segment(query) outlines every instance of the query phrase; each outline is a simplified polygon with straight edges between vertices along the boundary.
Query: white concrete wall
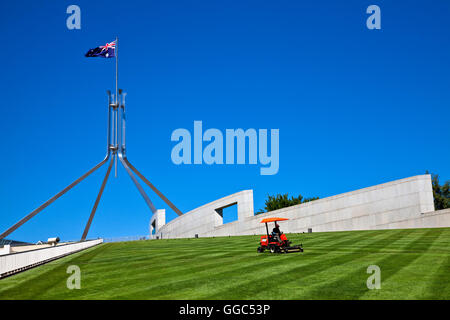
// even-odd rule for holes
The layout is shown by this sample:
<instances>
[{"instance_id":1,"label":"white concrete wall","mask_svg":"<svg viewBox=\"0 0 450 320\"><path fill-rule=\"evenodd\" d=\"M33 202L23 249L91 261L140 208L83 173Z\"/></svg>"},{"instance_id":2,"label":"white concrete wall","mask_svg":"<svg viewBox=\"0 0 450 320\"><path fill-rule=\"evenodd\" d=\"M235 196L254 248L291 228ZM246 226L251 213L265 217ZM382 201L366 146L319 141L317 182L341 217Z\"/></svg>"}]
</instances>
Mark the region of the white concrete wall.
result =
<instances>
[{"instance_id":1,"label":"white concrete wall","mask_svg":"<svg viewBox=\"0 0 450 320\"><path fill-rule=\"evenodd\" d=\"M252 190L243 191L204 205L185 214L160 227L158 231L159 236L163 238L175 238L194 237L197 233L200 237L261 234L265 233L265 226L259 222L266 217L281 217L291 219L282 223L281 230L287 233L307 232L308 228L312 228L313 232L400 228L443 227L450 227L450 215L448 211L432 213L434 209L431 180L431 175L419 175L341 194L294 206L254 216L253 211L253 195ZM238 220L224 225L216 210L236 201L238 205ZM239 203L241 208L239 212Z\"/></svg>"},{"instance_id":2,"label":"white concrete wall","mask_svg":"<svg viewBox=\"0 0 450 320\"><path fill-rule=\"evenodd\" d=\"M385 229L390 229L427 228L446 227L450 227L450 209L441 210L432 212L424 213L417 217L394 222L379 226Z\"/></svg>"},{"instance_id":3,"label":"white concrete wall","mask_svg":"<svg viewBox=\"0 0 450 320\"><path fill-rule=\"evenodd\" d=\"M238 219L242 220L253 217L254 213L253 206L253 190L245 190L214 201L188 212L166 224L164 222L155 234L161 238L175 238L194 237L196 233L197 235L202 236L223 225L223 218L220 214L221 209L228 207L232 205L237 205Z\"/></svg>"},{"instance_id":4,"label":"white concrete wall","mask_svg":"<svg viewBox=\"0 0 450 320\"><path fill-rule=\"evenodd\" d=\"M0 277L4 276L16 270L22 269L26 269L31 266L40 264L46 261L52 260L93 246L97 245L103 242L102 238L97 240L93 240L58 246L40 249L0 256Z\"/></svg>"}]
</instances>

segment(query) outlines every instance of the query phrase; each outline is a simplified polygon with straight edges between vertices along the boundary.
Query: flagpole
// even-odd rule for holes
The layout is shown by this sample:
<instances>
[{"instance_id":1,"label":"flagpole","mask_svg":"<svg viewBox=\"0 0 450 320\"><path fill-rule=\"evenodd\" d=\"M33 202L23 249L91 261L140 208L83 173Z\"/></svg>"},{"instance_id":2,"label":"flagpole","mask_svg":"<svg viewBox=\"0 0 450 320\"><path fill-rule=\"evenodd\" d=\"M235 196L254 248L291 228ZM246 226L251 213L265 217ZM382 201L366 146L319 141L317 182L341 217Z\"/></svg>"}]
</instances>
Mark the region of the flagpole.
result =
<instances>
[{"instance_id":1,"label":"flagpole","mask_svg":"<svg viewBox=\"0 0 450 320\"><path fill-rule=\"evenodd\" d=\"M115 94L116 100L116 128L115 132L116 136L116 147L118 144L117 127L119 108L118 109L119 104L118 95L118 38L116 35L115 45L115 49L116 69L116 96ZM117 152L116 150L115 161L115 176L117 179Z\"/></svg>"},{"instance_id":2,"label":"flagpole","mask_svg":"<svg viewBox=\"0 0 450 320\"><path fill-rule=\"evenodd\" d=\"M116 65L116 103L118 103L118 95L117 97L118 91L118 37L116 37L115 43L116 41L115 48Z\"/></svg>"}]
</instances>

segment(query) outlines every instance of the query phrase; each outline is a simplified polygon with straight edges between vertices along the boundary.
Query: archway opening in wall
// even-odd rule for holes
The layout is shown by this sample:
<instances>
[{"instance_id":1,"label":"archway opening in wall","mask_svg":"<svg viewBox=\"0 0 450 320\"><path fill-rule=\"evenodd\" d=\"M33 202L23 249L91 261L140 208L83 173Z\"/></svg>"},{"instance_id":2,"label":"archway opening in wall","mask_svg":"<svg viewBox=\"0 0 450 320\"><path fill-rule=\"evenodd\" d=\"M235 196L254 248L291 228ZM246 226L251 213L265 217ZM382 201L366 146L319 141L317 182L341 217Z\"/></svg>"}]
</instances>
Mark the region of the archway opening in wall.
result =
<instances>
[{"instance_id":1,"label":"archway opening in wall","mask_svg":"<svg viewBox=\"0 0 450 320\"><path fill-rule=\"evenodd\" d=\"M155 220L151 223L152 227L152 230L151 235L154 235L156 232L156 220Z\"/></svg>"},{"instance_id":2,"label":"archway opening in wall","mask_svg":"<svg viewBox=\"0 0 450 320\"><path fill-rule=\"evenodd\" d=\"M222 218L223 224L225 224L238 220L238 208L237 203L233 203L225 207L219 208L221 209L216 209L216 211Z\"/></svg>"}]
</instances>

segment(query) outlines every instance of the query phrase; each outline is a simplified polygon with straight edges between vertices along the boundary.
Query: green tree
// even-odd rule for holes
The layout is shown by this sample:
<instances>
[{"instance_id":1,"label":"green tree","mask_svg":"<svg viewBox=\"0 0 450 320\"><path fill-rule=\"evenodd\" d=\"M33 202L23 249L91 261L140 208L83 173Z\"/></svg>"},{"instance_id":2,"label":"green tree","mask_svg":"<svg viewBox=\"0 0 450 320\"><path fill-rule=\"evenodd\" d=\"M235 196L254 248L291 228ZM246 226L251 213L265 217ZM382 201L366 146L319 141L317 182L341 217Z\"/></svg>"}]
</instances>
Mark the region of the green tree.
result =
<instances>
[{"instance_id":1,"label":"green tree","mask_svg":"<svg viewBox=\"0 0 450 320\"><path fill-rule=\"evenodd\" d=\"M431 173L432 181L432 187L434 200L435 210L440 210L450 208L450 180L446 181L443 185L440 185L439 178L438 174L435 174ZM430 174L427 169L426 174Z\"/></svg>"},{"instance_id":2,"label":"green tree","mask_svg":"<svg viewBox=\"0 0 450 320\"><path fill-rule=\"evenodd\" d=\"M260 209L259 211L255 213L257 215L266 212L272 211L283 208L311 201L319 199L319 197L305 198L301 195L297 197L292 196L290 199L287 193L285 194L278 194L275 196L268 195L267 199L265 201L265 206L264 210Z\"/></svg>"}]
</instances>

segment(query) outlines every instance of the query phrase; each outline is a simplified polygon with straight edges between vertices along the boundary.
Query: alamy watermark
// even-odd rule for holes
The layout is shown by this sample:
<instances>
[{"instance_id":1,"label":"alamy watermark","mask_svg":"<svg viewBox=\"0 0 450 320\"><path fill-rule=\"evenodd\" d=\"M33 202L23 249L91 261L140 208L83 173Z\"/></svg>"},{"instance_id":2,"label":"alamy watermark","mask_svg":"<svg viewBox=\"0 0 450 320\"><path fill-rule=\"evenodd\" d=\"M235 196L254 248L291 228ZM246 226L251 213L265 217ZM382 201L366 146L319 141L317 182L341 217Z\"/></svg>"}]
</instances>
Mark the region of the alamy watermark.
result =
<instances>
[{"instance_id":1,"label":"alamy watermark","mask_svg":"<svg viewBox=\"0 0 450 320\"><path fill-rule=\"evenodd\" d=\"M371 5L367 8L366 13L368 14L372 14L367 18L366 23L366 25L369 30L377 29L381 29L381 10L379 6L375 5Z\"/></svg>"},{"instance_id":2,"label":"alamy watermark","mask_svg":"<svg viewBox=\"0 0 450 320\"><path fill-rule=\"evenodd\" d=\"M76 289L81 289L81 271L78 265L71 265L67 268L66 272L71 275L67 278L66 284L67 288L71 290Z\"/></svg>"},{"instance_id":3,"label":"alamy watermark","mask_svg":"<svg viewBox=\"0 0 450 320\"><path fill-rule=\"evenodd\" d=\"M77 5L69 5L66 10L66 13L71 15L66 19L66 25L69 30L77 29L81 29L81 11L79 6Z\"/></svg>"},{"instance_id":4,"label":"alamy watermark","mask_svg":"<svg viewBox=\"0 0 450 320\"><path fill-rule=\"evenodd\" d=\"M381 289L381 271L379 266L375 265L370 265L367 269L367 273L372 275L368 277L368 278L366 282L367 288L371 290L376 289Z\"/></svg>"},{"instance_id":5,"label":"alamy watermark","mask_svg":"<svg viewBox=\"0 0 450 320\"><path fill-rule=\"evenodd\" d=\"M211 128L203 132L203 125L202 121L194 121L193 136L189 130L182 128L177 129L172 132L171 141L179 142L173 148L171 154L171 159L173 163L177 165L184 164L225 164L229 165L238 164L257 164L261 164L260 175L276 175L279 169L279 129L270 129L270 154L269 156L268 129L261 129L257 130L251 128L244 131L243 129L226 129L224 134L219 129ZM208 142L207 146L203 147L203 142ZM225 151L224 148L224 135L225 137ZM248 149L248 158L246 156Z\"/></svg>"}]
</instances>

